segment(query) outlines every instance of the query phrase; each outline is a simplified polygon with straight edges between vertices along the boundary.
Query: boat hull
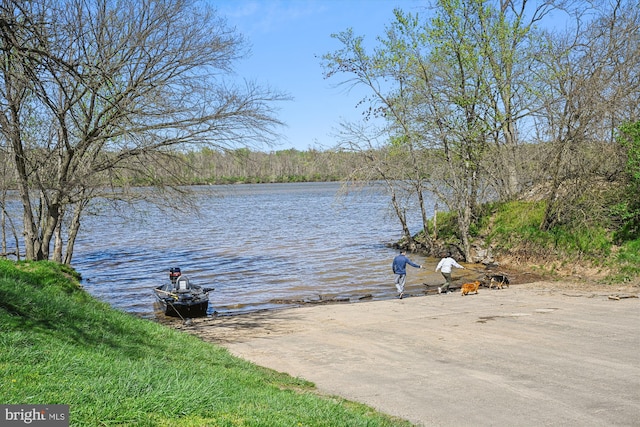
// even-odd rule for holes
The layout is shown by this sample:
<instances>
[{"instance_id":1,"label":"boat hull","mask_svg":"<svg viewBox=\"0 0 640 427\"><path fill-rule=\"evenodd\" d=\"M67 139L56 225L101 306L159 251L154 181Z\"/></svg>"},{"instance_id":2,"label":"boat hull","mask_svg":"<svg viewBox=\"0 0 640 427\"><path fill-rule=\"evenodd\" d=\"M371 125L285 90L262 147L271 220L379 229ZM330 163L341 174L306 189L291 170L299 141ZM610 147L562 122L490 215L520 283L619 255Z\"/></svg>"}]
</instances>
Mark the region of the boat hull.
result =
<instances>
[{"instance_id":1,"label":"boat hull","mask_svg":"<svg viewBox=\"0 0 640 427\"><path fill-rule=\"evenodd\" d=\"M203 291L183 293L169 293L164 290L164 286L160 286L154 290L156 298L163 308L165 315L173 317L187 318L202 317L206 316L208 311L209 299L208 292Z\"/></svg>"}]
</instances>

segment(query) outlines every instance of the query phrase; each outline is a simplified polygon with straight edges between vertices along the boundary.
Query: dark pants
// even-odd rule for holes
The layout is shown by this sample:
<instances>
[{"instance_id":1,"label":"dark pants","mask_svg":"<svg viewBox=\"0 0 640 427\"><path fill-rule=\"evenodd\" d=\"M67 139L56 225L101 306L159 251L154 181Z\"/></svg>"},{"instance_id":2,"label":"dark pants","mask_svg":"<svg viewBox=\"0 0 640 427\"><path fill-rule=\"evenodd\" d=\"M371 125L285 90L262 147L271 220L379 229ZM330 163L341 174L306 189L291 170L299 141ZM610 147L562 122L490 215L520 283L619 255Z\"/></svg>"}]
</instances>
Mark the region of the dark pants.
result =
<instances>
[{"instance_id":1,"label":"dark pants","mask_svg":"<svg viewBox=\"0 0 640 427\"><path fill-rule=\"evenodd\" d=\"M443 277L444 277L446 282L441 288L442 291L448 291L449 287L451 283L451 273L446 273L442 272Z\"/></svg>"}]
</instances>

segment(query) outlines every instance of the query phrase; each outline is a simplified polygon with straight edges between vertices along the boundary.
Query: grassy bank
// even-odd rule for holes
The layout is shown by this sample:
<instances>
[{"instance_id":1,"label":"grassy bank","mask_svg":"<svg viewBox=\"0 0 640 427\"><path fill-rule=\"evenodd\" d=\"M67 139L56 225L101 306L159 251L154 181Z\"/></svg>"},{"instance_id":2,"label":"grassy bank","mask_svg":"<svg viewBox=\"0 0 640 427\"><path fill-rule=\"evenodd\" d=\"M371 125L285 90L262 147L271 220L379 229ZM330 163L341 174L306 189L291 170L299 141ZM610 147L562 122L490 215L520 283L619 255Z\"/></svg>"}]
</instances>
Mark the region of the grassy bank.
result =
<instances>
[{"instance_id":1,"label":"grassy bank","mask_svg":"<svg viewBox=\"0 0 640 427\"><path fill-rule=\"evenodd\" d=\"M629 239L622 241L616 238L617 228L601 225L607 221L575 221L556 225L547 230L541 230L540 225L543 219L546 206L542 201L514 201L505 203L490 203L483 205L477 214L476 221L472 224L470 233L474 243L481 247L490 247L495 255L501 259L508 259L525 268L532 268L549 275L572 276L577 268L588 269L594 275L593 279L605 283L631 283L640 284L640 239ZM438 213L439 237L455 246L461 246L455 214L448 212Z\"/></svg>"},{"instance_id":2,"label":"grassy bank","mask_svg":"<svg viewBox=\"0 0 640 427\"><path fill-rule=\"evenodd\" d=\"M71 426L123 425L154 426L406 426L411 424L377 413L364 405L318 394L311 383L259 367L232 356L224 349L204 342L193 336L112 309L106 304L97 301L80 288L74 272L57 264L45 262L35 263L0 261L0 401L4 404L70 404Z\"/></svg>"}]
</instances>

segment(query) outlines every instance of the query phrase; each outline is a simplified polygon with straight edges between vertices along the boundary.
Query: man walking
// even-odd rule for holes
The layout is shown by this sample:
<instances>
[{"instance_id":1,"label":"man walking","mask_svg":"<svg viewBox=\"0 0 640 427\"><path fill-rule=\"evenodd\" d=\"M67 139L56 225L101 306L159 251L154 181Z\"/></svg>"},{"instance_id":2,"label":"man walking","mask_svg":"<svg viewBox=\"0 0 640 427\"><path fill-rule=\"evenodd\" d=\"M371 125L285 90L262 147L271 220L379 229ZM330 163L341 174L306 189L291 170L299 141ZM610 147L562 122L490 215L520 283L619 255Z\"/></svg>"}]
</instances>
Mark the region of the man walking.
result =
<instances>
[{"instance_id":1,"label":"man walking","mask_svg":"<svg viewBox=\"0 0 640 427\"><path fill-rule=\"evenodd\" d=\"M422 268L422 266L414 263L406 256L406 250L401 250L399 255L394 258L392 265L393 272L395 275L395 285L397 290L399 294L399 298L402 299L404 295L404 288L406 280L406 264L410 265L416 268Z\"/></svg>"},{"instance_id":2,"label":"man walking","mask_svg":"<svg viewBox=\"0 0 640 427\"><path fill-rule=\"evenodd\" d=\"M464 269L464 267L458 264L452 257L452 253L447 253L446 257L441 259L437 266L435 271L441 270L441 273L445 279L445 283L442 287L438 287L438 293L447 293L449 289L451 282L451 272L453 267Z\"/></svg>"}]
</instances>

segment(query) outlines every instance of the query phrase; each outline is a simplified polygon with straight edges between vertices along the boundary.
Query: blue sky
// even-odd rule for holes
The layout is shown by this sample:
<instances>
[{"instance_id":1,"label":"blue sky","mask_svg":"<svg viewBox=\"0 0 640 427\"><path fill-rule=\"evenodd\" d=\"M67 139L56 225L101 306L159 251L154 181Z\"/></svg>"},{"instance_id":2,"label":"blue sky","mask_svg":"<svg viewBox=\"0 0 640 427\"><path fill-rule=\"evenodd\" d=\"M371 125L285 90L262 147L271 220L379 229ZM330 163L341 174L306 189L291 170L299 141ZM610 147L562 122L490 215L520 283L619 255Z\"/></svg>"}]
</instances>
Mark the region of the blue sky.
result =
<instances>
[{"instance_id":1,"label":"blue sky","mask_svg":"<svg viewBox=\"0 0 640 427\"><path fill-rule=\"evenodd\" d=\"M252 56L236 63L236 72L242 77L287 93L292 97L292 101L279 103L278 117L288 125L281 130L283 138L274 150L294 148L301 150L330 148L336 144L334 135L341 119L358 120L361 115L356 105L362 93L346 93L344 88L334 88L341 79L340 75L325 81L320 58L323 54L337 50L341 46L330 35L352 28L355 34L364 36L366 41L374 43L376 36L383 34L385 26L392 21L394 7L414 12L424 8L426 1L413 0L212 0L213 4L228 23L243 34L252 47Z\"/></svg>"}]
</instances>

